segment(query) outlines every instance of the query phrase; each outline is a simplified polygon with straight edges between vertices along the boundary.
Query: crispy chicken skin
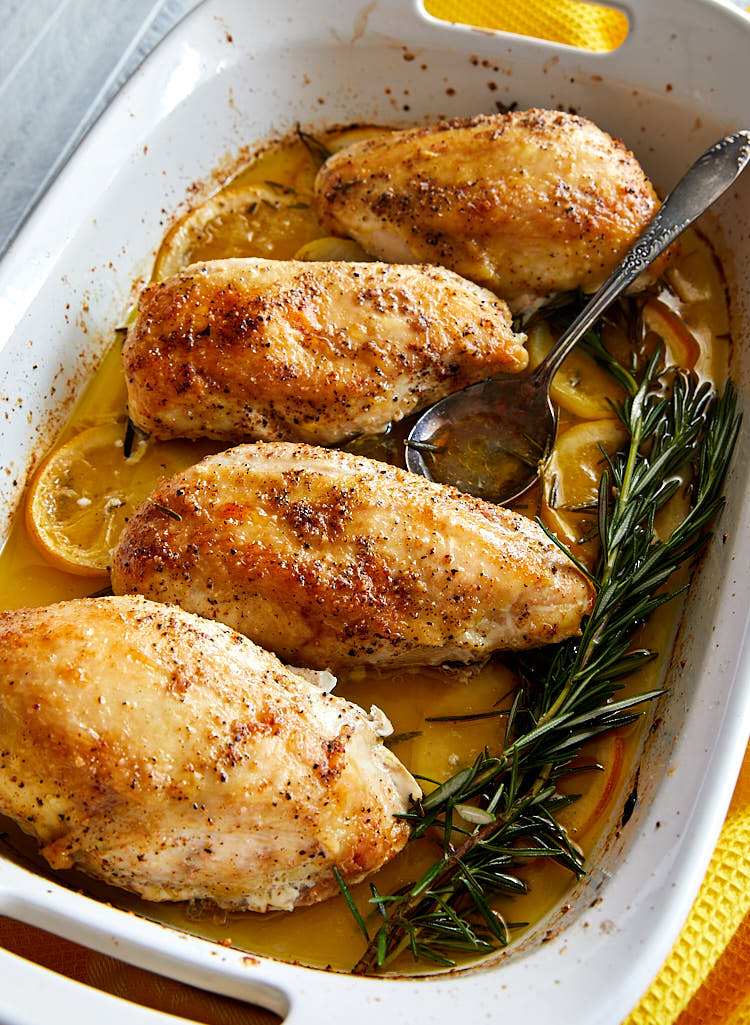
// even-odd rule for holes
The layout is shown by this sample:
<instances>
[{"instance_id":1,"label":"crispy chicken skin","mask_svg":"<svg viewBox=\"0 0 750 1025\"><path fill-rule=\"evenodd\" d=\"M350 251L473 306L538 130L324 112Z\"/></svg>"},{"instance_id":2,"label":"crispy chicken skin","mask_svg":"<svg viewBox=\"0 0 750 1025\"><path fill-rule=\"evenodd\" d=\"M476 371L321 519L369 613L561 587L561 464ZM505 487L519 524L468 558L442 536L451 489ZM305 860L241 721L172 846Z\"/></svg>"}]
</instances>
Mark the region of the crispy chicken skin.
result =
<instances>
[{"instance_id":1,"label":"crispy chicken skin","mask_svg":"<svg viewBox=\"0 0 750 1025\"><path fill-rule=\"evenodd\" d=\"M285 667L272 655L222 625L136 596L75 600L51 606L0 614L0 810L37 838L48 861L55 869L74 867L154 901L207 899L223 907L263 911L313 903L339 892L332 868L354 882L373 872L403 847L409 830L394 814L405 811L416 784L355 705L323 692Z\"/></svg>"},{"instance_id":2,"label":"crispy chicken skin","mask_svg":"<svg viewBox=\"0 0 750 1025\"><path fill-rule=\"evenodd\" d=\"M334 262L271 261L247 258L195 264L172 278L150 285L140 294L138 318L129 330L123 354L130 415L136 425L155 437L207 437L233 442L252 439L293 440L332 444L364 432L374 432L451 392L496 373L521 371L528 363L522 335L512 333L508 307L488 291L440 267Z\"/></svg>"},{"instance_id":3,"label":"crispy chicken skin","mask_svg":"<svg viewBox=\"0 0 750 1025\"><path fill-rule=\"evenodd\" d=\"M660 206L653 188L632 153L587 119L562 112L534 109L506 114L457 119L424 128L415 128L358 142L332 155L320 169L315 185L319 220L330 232L355 239L370 254L389 262L436 262L495 290L516 311L551 293L580 288L591 292L604 281ZM659 275L663 260L650 271L654 278Z\"/></svg>"},{"instance_id":4,"label":"crispy chicken skin","mask_svg":"<svg viewBox=\"0 0 750 1025\"><path fill-rule=\"evenodd\" d=\"M113 555L112 584L116 593L137 592L225 622L291 663L319 668L363 664L439 664L450 660L470 661L502 648L528 648L574 635L590 605L591 591L586 579L534 523L522 516L374 460L304 445L260 444L240 446L204 460L163 483L130 520Z\"/></svg>"}]
</instances>

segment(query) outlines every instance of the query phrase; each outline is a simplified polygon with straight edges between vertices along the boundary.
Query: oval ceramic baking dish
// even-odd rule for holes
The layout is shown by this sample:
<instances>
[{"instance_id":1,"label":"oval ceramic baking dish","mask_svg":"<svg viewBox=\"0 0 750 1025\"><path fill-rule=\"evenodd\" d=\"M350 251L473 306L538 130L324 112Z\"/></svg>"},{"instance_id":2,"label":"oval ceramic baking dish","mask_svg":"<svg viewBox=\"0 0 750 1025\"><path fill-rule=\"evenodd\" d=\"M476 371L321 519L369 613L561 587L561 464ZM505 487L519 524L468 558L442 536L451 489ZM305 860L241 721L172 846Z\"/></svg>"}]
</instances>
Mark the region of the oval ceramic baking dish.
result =
<instances>
[{"instance_id":1,"label":"oval ceramic baking dish","mask_svg":"<svg viewBox=\"0 0 750 1025\"><path fill-rule=\"evenodd\" d=\"M208 182L218 160L249 142L304 126L359 121L412 123L495 109L496 102L574 108L629 143L663 194L697 155L728 130L743 126L750 24L741 14L710 0L638 0L622 6L630 21L630 35L618 50L601 55L511 35L476 31L435 21L416 2L328 0L248 4L242 0L209 0L171 34L102 117L24 228L0 266L0 393L4 407L0 428L0 539L5 536L30 468L58 427L149 267L163 229L162 212L175 213L193 182ZM556 1021L590 1025L619 1025L665 957L694 897L720 828L750 729L750 694L746 638L750 600L750 463L747 439L741 442L720 530L726 543L712 546L692 590L676 646L660 720L640 760L639 803L627 826L614 825L592 873L571 893L566 910L543 922L521 944L473 969L421 979L360 979L246 956L112 908L41 878L9 857L0 857L0 911L154 971L267 1006L295 1022L408 1022L545 1020L553 1006ZM2 952L4 1019L9 1025L37 1025L106 1015L110 1022L161 1021L159 1016L43 972ZM744 394L750 386L750 361L741 342L750 327L750 290L741 269L750 258L750 178L746 177L718 205L704 226L724 256L732 299L735 376Z\"/></svg>"}]
</instances>

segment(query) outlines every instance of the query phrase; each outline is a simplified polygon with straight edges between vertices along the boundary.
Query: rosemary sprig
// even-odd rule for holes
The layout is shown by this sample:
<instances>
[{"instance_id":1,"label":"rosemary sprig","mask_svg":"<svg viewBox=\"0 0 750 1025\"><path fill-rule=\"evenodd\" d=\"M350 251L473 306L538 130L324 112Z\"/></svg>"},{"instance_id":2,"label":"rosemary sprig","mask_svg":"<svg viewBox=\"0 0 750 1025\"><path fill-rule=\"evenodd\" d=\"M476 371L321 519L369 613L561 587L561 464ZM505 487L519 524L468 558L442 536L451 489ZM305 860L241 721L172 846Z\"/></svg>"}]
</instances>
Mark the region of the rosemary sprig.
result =
<instances>
[{"instance_id":1,"label":"rosemary sprig","mask_svg":"<svg viewBox=\"0 0 750 1025\"><path fill-rule=\"evenodd\" d=\"M660 372L657 352L639 378L625 370L618 378L628 395L617 411L630 436L625 450L608 460L600 485L597 509L601 553L592 577L597 600L578 637L512 659L521 681L506 715L504 746L499 754L486 751L422 799L403 816L412 826L412 840L429 834L438 839L443 853L417 881L387 896L372 888L376 931L364 929L369 945L353 972L363 974L383 969L407 949L414 958L449 967L458 955L478 955L508 944L513 927L492 904L497 895L523 893L527 886L518 873L519 865L530 858L550 857L579 877L584 871L584 857L557 820L558 813L574 799L559 792L556 783L571 772L585 742L638 719L640 706L662 693L658 690L615 699L623 679L657 655L653 651L631 648L636 629L654 610L680 592L667 589L673 571L693 559L707 541L706 527L722 506L721 489L739 428L735 391L730 381L719 399L708 386L681 372ZM687 479L691 492L690 511L668 538L658 537L654 517ZM338 880L351 908L352 897Z\"/></svg>"}]
</instances>

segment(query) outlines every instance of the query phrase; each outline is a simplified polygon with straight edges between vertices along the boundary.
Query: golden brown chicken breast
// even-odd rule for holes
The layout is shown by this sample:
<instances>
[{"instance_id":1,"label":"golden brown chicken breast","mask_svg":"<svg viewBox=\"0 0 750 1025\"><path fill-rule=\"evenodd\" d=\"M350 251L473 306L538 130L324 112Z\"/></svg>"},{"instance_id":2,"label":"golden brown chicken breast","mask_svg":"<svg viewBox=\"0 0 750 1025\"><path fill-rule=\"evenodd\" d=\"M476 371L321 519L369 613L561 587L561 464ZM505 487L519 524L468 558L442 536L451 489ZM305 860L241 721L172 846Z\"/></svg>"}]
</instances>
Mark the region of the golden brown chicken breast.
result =
<instances>
[{"instance_id":1,"label":"golden brown chicken breast","mask_svg":"<svg viewBox=\"0 0 750 1025\"><path fill-rule=\"evenodd\" d=\"M223 907L261 911L312 903L339 892L332 867L354 882L373 872L405 845L408 829L394 814L404 812L417 786L356 706L321 691L282 665L276 658L225 627L167 606L131 597L75 600L49 607L0 614L0 810L39 840L43 854L55 869L74 867L154 901L205 898Z\"/></svg>"},{"instance_id":2,"label":"golden brown chicken breast","mask_svg":"<svg viewBox=\"0 0 750 1025\"><path fill-rule=\"evenodd\" d=\"M430 127L405 130L356 143L332 155L320 169L315 183L319 218L328 231L355 239L367 252L385 261L439 263L498 292L517 311L537 299L571 289L594 290L603 282L656 212L660 202L633 154L585 118L561 112L536 109L505 114L452 120ZM651 269L656 278L664 261Z\"/></svg>"},{"instance_id":3,"label":"golden brown chicken breast","mask_svg":"<svg viewBox=\"0 0 750 1025\"><path fill-rule=\"evenodd\" d=\"M159 601L175 601L188 610L225 622L292 663L320 668L359 664L437 664L452 660L470 661L501 648L526 648L562 639L576 632L592 598L587 580L534 523L522 516L374 460L303 445L278 443L240 446L209 458L164 482L131 519L113 555L112 582L115 593L138 592Z\"/></svg>"},{"instance_id":4,"label":"golden brown chicken breast","mask_svg":"<svg viewBox=\"0 0 750 1025\"><path fill-rule=\"evenodd\" d=\"M374 432L453 391L502 371L520 371L528 363L522 335L512 333L508 308L491 293L441 268L341 262L321 263L251 259L231 259L194 265L172 278L151 285L140 294L138 318L129 330L123 354L130 415L136 425L156 437L207 437L230 441L254 439L301 440L332 444L362 432Z\"/></svg>"}]
</instances>

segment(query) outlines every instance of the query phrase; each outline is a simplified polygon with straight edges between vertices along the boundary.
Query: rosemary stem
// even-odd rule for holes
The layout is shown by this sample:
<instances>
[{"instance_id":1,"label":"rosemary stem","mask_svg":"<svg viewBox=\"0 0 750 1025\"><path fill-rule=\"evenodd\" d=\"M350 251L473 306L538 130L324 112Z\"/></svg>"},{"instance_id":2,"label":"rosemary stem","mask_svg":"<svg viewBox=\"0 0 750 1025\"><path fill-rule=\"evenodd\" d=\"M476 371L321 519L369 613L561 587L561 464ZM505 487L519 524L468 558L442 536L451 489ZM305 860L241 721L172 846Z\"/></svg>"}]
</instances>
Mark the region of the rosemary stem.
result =
<instances>
[{"instance_id":1,"label":"rosemary stem","mask_svg":"<svg viewBox=\"0 0 750 1025\"><path fill-rule=\"evenodd\" d=\"M635 467L643 438L643 424L641 415L644 393L643 384L634 397L630 421L630 435L627 460L621 485L616 496L614 519L622 508L626 508L630 500ZM587 666L592 657L600 636L608 624L611 615L605 615L588 638L584 629L584 644L578 654L575 668L557 698L540 720L540 725L556 717L565 705L578 680L580 672ZM617 562L621 546L621 541L607 551L606 561L599 576L599 591L604 590L610 581Z\"/></svg>"},{"instance_id":2,"label":"rosemary stem","mask_svg":"<svg viewBox=\"0 0 750 1025\"><path fill-rule=\"evenodd\" d=\"M642 442L642 420L639 414L632 425L628 456L622 483L615 500L615 511L612 518L617 519L620 510L627 507L632 497L632 484L635 466ZM611 615L605 615L587 642L579 659L578 669L584 668L589 662L599 638L609 622ZM618 542L607 553L606 561L600 576L600 589L604 589L609 583L618 560L622 542ZM568 691L573 686L574 678L569 683Z\"/></svg>"}]
</instances>

